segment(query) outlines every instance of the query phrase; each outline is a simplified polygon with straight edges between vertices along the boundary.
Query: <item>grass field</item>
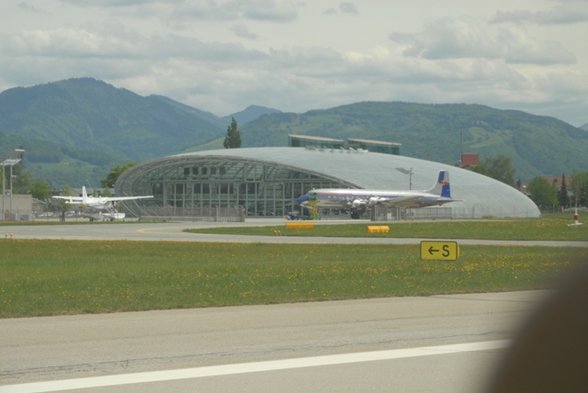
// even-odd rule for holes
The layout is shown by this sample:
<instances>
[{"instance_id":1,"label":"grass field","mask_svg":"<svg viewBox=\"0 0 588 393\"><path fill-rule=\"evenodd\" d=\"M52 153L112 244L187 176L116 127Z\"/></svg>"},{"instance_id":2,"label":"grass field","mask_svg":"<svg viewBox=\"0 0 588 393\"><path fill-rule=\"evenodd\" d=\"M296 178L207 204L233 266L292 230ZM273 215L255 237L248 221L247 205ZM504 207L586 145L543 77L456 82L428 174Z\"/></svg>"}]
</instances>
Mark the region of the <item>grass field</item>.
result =
<instances>
[{"instance_id":1,"label":"grass field","mask_svg":"<svg viewBox=\"0 0 588 393\"><path fill-rule=\"evenodd\" d=\"M190 230L187 232L202 233L263 235L272 236L278 231L283 236L357 237L425 238L434 239L481 239L504 240L547 240L588 241L588 224L575 227L567 226L572 220L570 215L553 215L538 219L512 220L479 220L424 222L410 221L381 223L390 226L390 231L385 234L369 234L366 227L373 223L325 225L320 221L311 229L289 229L284 226L212 228Z\"/></svg>"},{"instance_id":2,"label":"grass field","mask_svg":"<svg viewBox=\"0 0 588 393\"><path fill-rule=\"evenodd\" d=\"M462 246L460 259L453 262L420 260L419 246L357 245L310 245L99 241L33 240L2 239L0 243L0 318L14 317L141 310L310 301L340 299L531 289L548 287L551 279L561 272L588 259L588 248L495 247L483 246Z\"/></svg>"}]
</instances>

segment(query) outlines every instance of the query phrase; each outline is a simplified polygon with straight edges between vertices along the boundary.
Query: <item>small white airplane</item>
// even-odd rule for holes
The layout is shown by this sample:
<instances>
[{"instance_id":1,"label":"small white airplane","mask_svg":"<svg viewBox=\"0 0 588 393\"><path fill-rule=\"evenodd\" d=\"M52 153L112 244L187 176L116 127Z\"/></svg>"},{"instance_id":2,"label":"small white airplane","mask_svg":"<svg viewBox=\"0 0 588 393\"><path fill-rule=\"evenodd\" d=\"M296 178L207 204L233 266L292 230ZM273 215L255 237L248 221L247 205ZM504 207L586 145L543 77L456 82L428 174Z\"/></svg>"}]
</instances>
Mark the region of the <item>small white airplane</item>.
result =
<instances>
[{"instance_id":1,"label":"small white airplane","mask_svg":"<svg viewBox=\"0 0 588 393\"><path fill-rule=\"evenodd\" d=\"M115 203L122 201L153 198L153 196L139 196L117 197L100 197L88 196L84 185L82 188L82 196L53 196L52 199L64 200L66 204L77 205L80 209L81 215L88 217L92 220L97 219L107 220L124 219L126 213L118 212L115 207Z\"/></svg>"},{"instance_id":2,"label":"small white airplane","mask_svg":"<svg viewBox=\"0 0 588 393\"><path fill-rule=\"evenodd\" d=\"M380 190L352 189L314 189L298 198L297 201L303 208L311 208L314 206L347 209L351 209L351 218L359 218L359 215L368 207L379 205L390 207L419 208L428 206L441 205L452 202L457 201L451 198L451 194L449 180L449 171L443 170L439 172L437 182L430 189L422 191L416 191L408 190L402 191Z\"/></svg>"}]
</instances>

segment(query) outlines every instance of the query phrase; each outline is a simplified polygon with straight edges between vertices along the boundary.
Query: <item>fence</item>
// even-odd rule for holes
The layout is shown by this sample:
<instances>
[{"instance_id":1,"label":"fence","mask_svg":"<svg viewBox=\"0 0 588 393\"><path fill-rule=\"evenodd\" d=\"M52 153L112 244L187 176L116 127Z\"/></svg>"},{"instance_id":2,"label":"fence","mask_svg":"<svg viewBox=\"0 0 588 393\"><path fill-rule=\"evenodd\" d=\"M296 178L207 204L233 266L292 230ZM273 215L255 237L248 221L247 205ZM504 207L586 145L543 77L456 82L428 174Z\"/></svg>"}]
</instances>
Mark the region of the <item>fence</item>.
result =
<instances>
[{"instance_id":1,"label":"fence","mask_svg":"<svg viewBox=\"0 0 588 393\"><path fill-rule=\"evenodd\" d=\"M138 213L140 219L148 219L161 220L166 219L196 221L227 222L245 222L245 213L244 209L237 207L194 206L189 208L171 207L141 207Z\"/></svg>"},{"instance_id":2,"label":"fence","mask_svg":"<svg viewBox=\"0 0 588 393\"><path fill-rule=\"evenodd\" d=\"M377 206L371 209L369 218L373 221L388 221L411 220L459 219L499 218L536 218L536 212L529 210L522 210L510 207L498 208L479 205L468 207L434 207L414 209L396 208L388 208Z\"/></svg>"},{"instance_id":3,"label":"fence","mask_svg":"<svg viewBox=\"0 0 588 393\"><path fill-rule=\"evenodd\" d=\"M21 194L12 194L8 193L5 195L0 195L0 220L5 221L26 221L30 220L34 217L33 200L31 195Z\"/></svg>"},{"instance_id":4,"label":"fence","mask_svg":"<svg viewBox=\"0 0 588 393\"><path fill-rule=\"evenodd\" d=\"M452 209L447 207L414 209L398 208L388 208L377 206L371 209L370 219L373 221L388 221L411 220L422 220L445 219L449 219L453 218Z\"/></svg>"},{"instance_id":5,"label":"fence","mask_svg":"<svg viewBox=\"0 0 588 393\"><path fill-rule=\"evenodd\" d=\"M0 221L27 221L34 220L35 216L34 212L30 209L22 209L19 208L11 210L5 209L4 213L0 215Z\"/></svg>"}]
</instances>

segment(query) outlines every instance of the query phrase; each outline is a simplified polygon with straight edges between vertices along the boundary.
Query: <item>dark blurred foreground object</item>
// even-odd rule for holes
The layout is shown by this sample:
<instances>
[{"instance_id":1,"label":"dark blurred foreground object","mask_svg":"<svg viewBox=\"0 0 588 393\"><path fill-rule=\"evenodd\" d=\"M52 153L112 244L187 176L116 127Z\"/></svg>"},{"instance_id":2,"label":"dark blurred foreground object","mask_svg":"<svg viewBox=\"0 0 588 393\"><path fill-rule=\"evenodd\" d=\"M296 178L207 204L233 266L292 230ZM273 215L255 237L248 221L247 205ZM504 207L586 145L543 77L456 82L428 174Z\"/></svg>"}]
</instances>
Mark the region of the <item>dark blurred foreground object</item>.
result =
<instances>
[{"instance_id":1,"label":"dark blurred foreground object","mask_svg":"<svg viewBox=\"0 0 588 393\"><path fill-rule=\"evenodd\" d=\"M513 342L498 370L488 392L490 393L529 392L535 393L550 392L583 393L588 392L588 269L583 267L561 281L554 291L531 316Z\"/></svg>"}]
</instances>

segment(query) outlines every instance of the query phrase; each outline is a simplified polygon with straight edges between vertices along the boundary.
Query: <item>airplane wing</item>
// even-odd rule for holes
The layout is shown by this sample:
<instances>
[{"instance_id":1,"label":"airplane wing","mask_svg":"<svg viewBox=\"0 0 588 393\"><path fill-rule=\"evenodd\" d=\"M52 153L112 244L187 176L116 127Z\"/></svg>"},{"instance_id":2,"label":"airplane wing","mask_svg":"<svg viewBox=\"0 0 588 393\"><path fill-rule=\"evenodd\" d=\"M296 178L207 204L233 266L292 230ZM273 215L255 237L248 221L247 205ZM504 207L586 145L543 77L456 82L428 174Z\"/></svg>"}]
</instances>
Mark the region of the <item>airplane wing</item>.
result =
<instances>
[{"instance_id":1,"label":"airplane wing","mask_svg":"<svg viewBox=\"0 0 588 393\"><path fill-rule=\"evenodd\" d=\"M103 197L103 200L109 202L123 201L130 200L143 199L147 199L154 198L154 196L150 195L152 196L138 196L118 197Z\"/></svg>"},{"instance_id":2,"label":"airplane wing","mask_svg":"<svg viewBox=\"0 0 588 393\"><path fill-rule=\"evenodd\" d=\"M113 202L130 200L143 199L148 199L153 198L152 194L151 196L139 196L117 197L101 197L99 202ZM53 199L65 200L69 204L84 204L84 198L77 196L52 196ZM89 199L90 203L91 203L92 199Z\"/></svg>"},{"instance_id":3,"label":"airplane wing","mask_svg":"<svg viewBox=\"0 0 588 393\"><path fill-rule=\"evenodd\" d=\"M386 199L385 197L376 202L387 207L414 208L416 208L437 205L441 206L442 204L458 201L454 199L448 198L431 196L427 197L422 195L410 195L396 198Z\"/></svg>"},{"instance_id":4,"label":"airplane wing","mask_svg":"<svg viewBox=\"0 0 588 393\"><path fill-rule=\"evenodd\" d=\"M417 195L406 195L408 196L388 197L379 197L373 200L370 200L370 204L375 204L382 205L388 207L406 207L411 206L413 201L420 197Z\"/></svg>"},{"instance_id":5,"label":"airplane wing","mask_svg":"<svg viewBox=\"0 0 588 393\"><path fill-rule=\"evenodd\" d=\"M74 196L52 196L53 199L65 200L67 204L80 204L83 202L83 198L82 197Z\"/></svg>"}]
</instances>

